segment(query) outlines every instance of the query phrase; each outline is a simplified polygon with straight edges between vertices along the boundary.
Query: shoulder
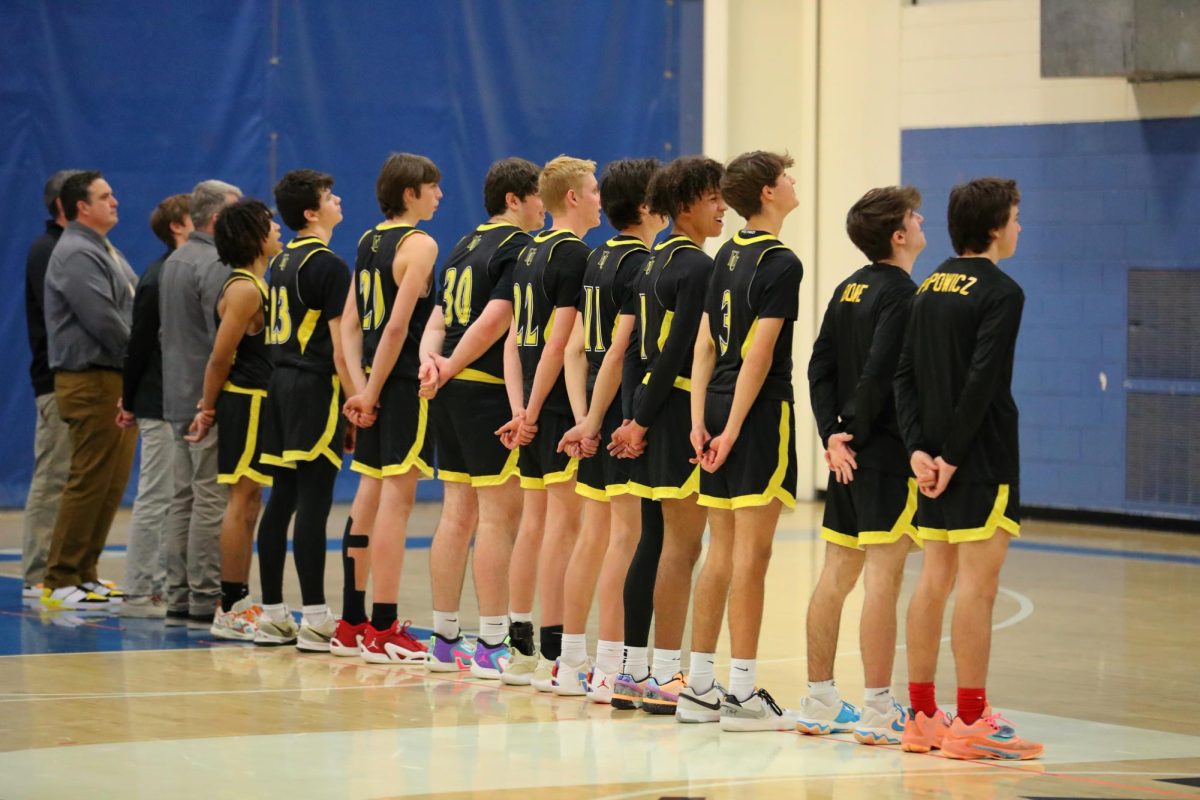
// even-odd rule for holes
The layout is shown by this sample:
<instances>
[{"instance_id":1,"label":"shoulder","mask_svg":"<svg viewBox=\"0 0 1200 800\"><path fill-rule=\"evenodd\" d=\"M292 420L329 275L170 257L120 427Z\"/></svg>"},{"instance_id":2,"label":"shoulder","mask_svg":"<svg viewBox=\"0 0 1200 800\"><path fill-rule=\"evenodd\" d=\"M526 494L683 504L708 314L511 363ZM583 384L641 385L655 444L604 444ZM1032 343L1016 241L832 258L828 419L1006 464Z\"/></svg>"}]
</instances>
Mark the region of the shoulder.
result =
<instances>
[{"instance_id":1,"label":"shoulder","mask_svg":"<svg viewBox=\"0 0 1200 800\"><path fill-rule=\"evenodd\" d=\"M437 241L425 231L418 229L413 229L403 238L398 247L398 251L403 250L407 256L435 256L438 251Z\"/></svg>"},{"instance_id":2,"label":"shoulder","mask_svg":"<svg viewBox=\"0 0 1200 800\"><path fill-rule=\"evenodd\" d=\"M764 267L782 272L795 270L802 271L802 264L795 252L785 245L780 244L771 247L764 252L760 262L760 267Z\"/></svg>"},{"instance_id":3,"label":"shoulder","mask_svg":"<svg viewBox=\"0 0 1200 800\"><path fill-rule=\"evenodd\" d=\"M303 263L303 266L311 268L314 267L324 269L338 269L342 271L347 271L348 267L345 261L335 252L326 246L322 246L314 250Z\"/></svg>"}]
</instances>

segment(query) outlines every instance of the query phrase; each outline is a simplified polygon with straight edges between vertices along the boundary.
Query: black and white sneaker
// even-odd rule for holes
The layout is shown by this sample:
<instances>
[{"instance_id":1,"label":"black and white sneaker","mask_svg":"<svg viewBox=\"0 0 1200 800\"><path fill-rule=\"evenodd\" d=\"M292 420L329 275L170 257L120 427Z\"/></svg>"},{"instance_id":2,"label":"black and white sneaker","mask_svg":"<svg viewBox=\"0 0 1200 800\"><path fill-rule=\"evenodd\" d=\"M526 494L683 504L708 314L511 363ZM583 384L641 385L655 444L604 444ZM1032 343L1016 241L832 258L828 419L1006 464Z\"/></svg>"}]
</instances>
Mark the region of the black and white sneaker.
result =
<instances>
[{"instance_id":1,"label":"black and white sneaker","mask_svg":"<svg viewBox=\"0 0 1200 800\"><path fill-rule=\"evenodd\" d=\"M726 695L725 689L718 683L714 682L710 689L703 693L697 693L693 687L689 685L679 692L677 703L675 717L678 722L685 723L705 723L720 722L722 714L722 705Z\"/></svg>"},{"instance_id":2,"label":"black and white sneaker","mask_svg":"<svg viewBox=\"0 0 1200 800\"><path fill-rule=\"evenodd\" d=\"M740 701L731 694L727 694L721 707L720 726L722 731L738 732L759 731L792 731L795 725L795 714L781 708L765 689L758 689L746 700Z\"/></svg>"}]
</instances>

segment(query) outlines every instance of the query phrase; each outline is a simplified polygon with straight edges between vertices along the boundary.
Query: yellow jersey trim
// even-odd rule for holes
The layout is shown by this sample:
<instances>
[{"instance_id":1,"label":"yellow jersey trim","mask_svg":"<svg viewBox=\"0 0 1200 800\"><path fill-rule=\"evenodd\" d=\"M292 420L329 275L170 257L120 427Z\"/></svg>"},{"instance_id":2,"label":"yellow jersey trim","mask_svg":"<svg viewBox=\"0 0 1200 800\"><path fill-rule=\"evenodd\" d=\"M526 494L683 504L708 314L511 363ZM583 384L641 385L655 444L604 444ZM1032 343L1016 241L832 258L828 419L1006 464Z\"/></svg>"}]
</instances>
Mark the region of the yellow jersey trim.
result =
<instances>
[{"instance_id":1,"label":"yellow jersey trim","mask_svg":"<svg viewBox=\"0 0 1200 800\"><path fill-rule=\"evenodd\" d=\"M520 475L521 489L543 490L549 486L567 482L574 479L578 466L578 459L572 457L563 470L547 474L541 477Z\"/></svg>"},{"instance_id":2,"label":"yellow jersey trim","mask_svg":"<svg viewBox=\"0 0 1200 800\"><path fill-rule=\"evenodd\" d=\"M742 236L740 231L733 235L733 242L738 245L748 245L766 241L774 240L778 241L778 237L772 234L766 233L747 238Z\"/></svg>"},{"instance_id":3,"label":"yellow jersey trim","mask_svg":"<svg viewBox=\"0 0 1200 800\"><path fill-rule=\"evenodd\" d=\"M231 393L248 395L250 399L250 408L243 451L232 473L218 473L218 483L230 485L238 483L242 478L248 478L262 486L270 487L273 483L273 478L254 468L254 457L257 447L262 403L266 396L266 390L246 389L227 382L222 389Z\"/></svg>"},{"instance_id":4,"label":"yellow jersey trim","mask_svg":"<svg viewBox=\"0 0 1200 800\"><path fill-rule=\"evenodd\" d=\"M676 376L673 382L673 387L681 389L690 393L692 390L692 383L689 377ZM643 378L642 383L645 384L649 384L652 372L647 372Z\"/></svg>"},{"instance_id":5,"label":"yellow jersey trim","mask_svg":"<svg viewBox=\"0 0 1200 800\"><path fill-rule=\"evenodd\" d=\"M514 448L510 453L500 473L495 475L470 476L470 482L473 488L497 486L502 485L514 477L519 477L518 461L519 453L519 448Z\"/></svg>"},{"instance_id":6,"label":"yellow jersey trim","mask_svg":"<svg viewBox=\"0 0 1200 800\"><path fill-rule=\"evenodd\" d=\"M821 538L831 543L851 549L858 550L862 549L857 537L839 532L826 527L822 527L820 533Z\"/></svg>"},{"instance_id":7,"label":"yellow jersey trim","mask_svg":"<svg viewBox=\"0 0 1200 800\"><path fill-rule=\"evenodd\" d=\"M451 380L460 380L464 381L498 385L504 385L504 379L473 368L465 368L453 377Z\"/></svg>"},{"instance_id":8,"label":"yellow jersey trim","mask_svg":"<svg viewBox=\"0 0 1200 800\"><path fill-rule=\"evenodd\" d=\"M664 315L660 328L659 334L657 338L657 346L660 352L665 344L668 337L675 313L671 310L667 310Z\"/></svg>"},{"instance_id":9,"label":"yellow jersey trim","mask_svg":"<svg viewBox=\"0 0 1200 800\"><path fill-rule=\"evenodd\" d=\"M598 489L577 481L575 487L576 494L593 501L605 503L609 503L609 498L605 490Z\"/></svg>"},{"instance_id":10,"label":"yellow jersey trim","mask_svg":"<svg viewBox=\"0 0 1200 800\"><path fill-rule=\"evenodd\" d=\"M340 470L342 463L340 455L334 452L331 444L335 434L341 410L340 403L340 379L335 375L331 377L332 390L326 425L320 437L313 447L306 451L300 450L286 450L279 454L262 454L259 460L263 465L293 468L297 461L312 461L324 456Z\"/></svg>"}]
</instances>

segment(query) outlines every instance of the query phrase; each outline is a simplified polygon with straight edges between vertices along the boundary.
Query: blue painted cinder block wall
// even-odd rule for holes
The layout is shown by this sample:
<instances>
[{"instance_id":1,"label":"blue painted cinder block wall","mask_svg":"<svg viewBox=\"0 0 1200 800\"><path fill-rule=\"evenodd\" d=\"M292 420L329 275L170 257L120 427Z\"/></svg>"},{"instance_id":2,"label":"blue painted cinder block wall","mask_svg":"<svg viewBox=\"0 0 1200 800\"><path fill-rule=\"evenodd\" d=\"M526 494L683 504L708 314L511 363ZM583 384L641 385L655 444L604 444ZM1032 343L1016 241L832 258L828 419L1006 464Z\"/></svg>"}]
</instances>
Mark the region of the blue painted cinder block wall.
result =
<instances>
[{"instance_id":1,"label":"blue painted cinder block wall","mask_svg":"<svg viewBox=\"0 0 1200 800\"><path fill-rule=\"evenodd\" d=\"M1024 287L1026 302L1014 376L1014 390L1021 412L1022 502L1034 506L1171 516L1194 516L1197 509L1151 506L1125 500L1126 315L1128 271L1132 268L1200 268L1200 118L1092 123L905 130L902 135L902 176L923 191L928 245L914 272L919 280L952 252L944 221L949 188L972 177L991 175L1016 178L1022 192L1021 215L1023 231L1016 256L1002 265Z\"/></svg>"}]
</instances>

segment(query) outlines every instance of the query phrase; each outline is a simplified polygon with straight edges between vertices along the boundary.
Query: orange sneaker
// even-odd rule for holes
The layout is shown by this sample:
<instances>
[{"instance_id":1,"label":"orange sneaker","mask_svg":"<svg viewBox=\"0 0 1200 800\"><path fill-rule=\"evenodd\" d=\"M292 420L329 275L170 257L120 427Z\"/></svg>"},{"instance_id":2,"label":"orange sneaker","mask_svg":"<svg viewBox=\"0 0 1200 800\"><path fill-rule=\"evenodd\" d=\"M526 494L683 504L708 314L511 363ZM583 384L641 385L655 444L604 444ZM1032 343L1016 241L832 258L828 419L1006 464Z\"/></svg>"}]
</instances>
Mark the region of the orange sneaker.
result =
<instances>
[{"instance_id":1,"label":"orange sneaker","mask_svg":"<svg viewBox=\"0 0 1200 800\"><path fill-rule=\"evenodd\" d=\"M1018 737L1011 722L994 712L988 706L984 716L971 725L967 725L956 717L944 736L941 748L946 757L958 759L977 759L1024 760L1038 758L1043 752L1044 748L1042 744L1024 740Z\"/></svg>"},{"instance_id":2,"label":"orange sneaker","mask_svg":"<svg viewBox=\"0 0 1200 800\"><path fill-rule=\"evenodd\" d=\"M941 749L944 737L951 724L949 716L943 711L939 709L931 719L922 712L918 712L910 709L901 738L902 751L916 753L927 753L934 749Z\"/></svg>"}]
</instances>

